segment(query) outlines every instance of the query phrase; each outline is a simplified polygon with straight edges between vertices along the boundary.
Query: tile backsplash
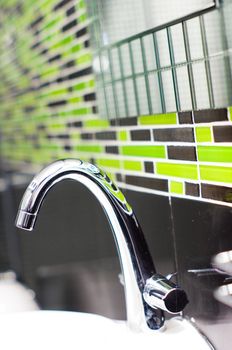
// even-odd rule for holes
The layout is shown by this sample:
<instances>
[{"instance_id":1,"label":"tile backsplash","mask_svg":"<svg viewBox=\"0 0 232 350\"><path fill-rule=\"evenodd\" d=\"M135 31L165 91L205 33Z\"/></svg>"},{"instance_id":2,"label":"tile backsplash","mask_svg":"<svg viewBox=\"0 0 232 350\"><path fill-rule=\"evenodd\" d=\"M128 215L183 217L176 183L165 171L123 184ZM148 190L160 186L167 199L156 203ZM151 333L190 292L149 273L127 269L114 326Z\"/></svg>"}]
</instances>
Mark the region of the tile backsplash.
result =
<instances>
[{"instance_id":1,"label":"tile backsplash","mask_svg":"<svg viewBox=\"0 0 232 350\"><path fill-rule=\"evenodd\" d=\"M0 99L1 103L0 116L2 155L7 165L20 172L34 172L49 162L58 158L75 157L93 162L106 170L122 188L160 194L165 196L182 197L232 206L232 109L227 105L207 109L182 111L174 108L174 112L134 114L121 118L114 118L101 112L102 102L101 93L93 72L92 63L94 52L90 45L90 36L88 28L91 22L87 15L86 3L82 0L59 1L54 0L34 2L29 0L23 1L2 1L0 47ZM123 87L127 93L127 81ZM103 87L107 92L109 86Z\"/></svg>"}]
</instances>

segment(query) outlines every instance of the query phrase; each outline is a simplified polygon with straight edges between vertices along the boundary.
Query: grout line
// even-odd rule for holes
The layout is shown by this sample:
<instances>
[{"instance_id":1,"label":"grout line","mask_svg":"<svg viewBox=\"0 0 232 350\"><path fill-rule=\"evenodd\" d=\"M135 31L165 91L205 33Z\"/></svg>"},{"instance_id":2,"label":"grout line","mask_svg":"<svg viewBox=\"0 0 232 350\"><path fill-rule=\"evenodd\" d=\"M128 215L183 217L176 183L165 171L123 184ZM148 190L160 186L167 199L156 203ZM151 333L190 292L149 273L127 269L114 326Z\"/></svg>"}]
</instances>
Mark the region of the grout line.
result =
<instances>
[{"instance_id":1,"label":"grout line","mask_svg":"<svg viewBox=\"0 0 232 350\"><path fill-rule=\"evenodd\" d=\"M164 196L171 198L171 197L175 197L184 199L193 200L200 202L204 202L221 205L224 206L232 207L232 203L224 202L211 199L201 198L203 197L197 197L185 195L171 194L168 192L166 192L155 190L142 187L140 187L133 185L126 184L121 182L117 182L118 186L125 189L132 190L137 192L141 192L150 194L154 194Z\"/></svg>"}]
</instances>

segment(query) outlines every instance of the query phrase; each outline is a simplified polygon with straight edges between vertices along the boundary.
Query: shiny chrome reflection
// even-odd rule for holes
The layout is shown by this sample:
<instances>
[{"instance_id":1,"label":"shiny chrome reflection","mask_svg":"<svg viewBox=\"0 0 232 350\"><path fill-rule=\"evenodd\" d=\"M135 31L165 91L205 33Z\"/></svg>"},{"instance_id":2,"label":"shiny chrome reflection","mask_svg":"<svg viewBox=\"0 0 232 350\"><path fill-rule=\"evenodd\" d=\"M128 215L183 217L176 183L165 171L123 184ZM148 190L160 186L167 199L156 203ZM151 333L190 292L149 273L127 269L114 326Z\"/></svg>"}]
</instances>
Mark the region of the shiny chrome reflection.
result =
<instances>
[{"instance_id":1,"label":"shiny chrome reflection","mask_svg":"<svg viewBox=\"0 0 232 350\"><path fill-rule=\"evenodd\" d=\"M217 288L214 292L214 296L216 299L224 304L228 305L228 306L232 307L232 283L230 283L225 285L224 285Z\"/></svg>"},{"instance_id":2,"label":"shiny chrome reflection","mask_svg":"<svg viewBox=\"0 0 232 350\"><path fill-rule=\"evenodd\" d=\"M80 182L90 190L100 202L105 212L108 219L114 235L124 277L125 291L127 310L127 318L129 326L137 330L146 329L158 329L164 325L164 319L163 310L173 313L178 313L184 308L188 301L185 292L173 283L163 276L157 274L143 234L139 224L130 206L121 192L103 171L94 165L80 160L70 159L56 161L47 167L38 174L30 183L22 199L18 213L16 224L19 228L29 230L33 229L40 207L47 192L57 183L66 179L71 179Z\"/></svg>"},{"instance_id":3,"label":"shiny chrome reflection","mask_svg":"<svg viewBox=\"0 0 232 350\"><path fill-rule=\"evenodd\" d=\"M220 252L214 256L212 261L212 265L229 274L230 275L232 275L232 250L230 250L228 251Z\"/></svg>"},{"instance_id":4,"label":"shiny chrome reflection","mask_svg":"<svg viewBox=\"0 0 232 350\"><path fill-rule=\"evenodd\" d=\"M212 265L227 275L224 282L225 284L217 288L214 292L214 297L219 301L231 307L232 307L232 254L232 250L227 251L221 252L215 255L212 260Z\"/></svg>"}]
</instances>

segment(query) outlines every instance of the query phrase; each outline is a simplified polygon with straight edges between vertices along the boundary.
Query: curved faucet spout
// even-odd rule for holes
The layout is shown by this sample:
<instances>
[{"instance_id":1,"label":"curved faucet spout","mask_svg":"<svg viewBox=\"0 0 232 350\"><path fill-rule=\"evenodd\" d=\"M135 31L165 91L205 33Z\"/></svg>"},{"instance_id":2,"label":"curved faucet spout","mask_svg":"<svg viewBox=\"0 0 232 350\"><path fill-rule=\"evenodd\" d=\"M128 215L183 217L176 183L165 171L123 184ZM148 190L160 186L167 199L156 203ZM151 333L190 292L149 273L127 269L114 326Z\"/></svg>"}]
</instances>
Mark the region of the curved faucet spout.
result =
<instances>
[{"instance_id":1,"label":"curved faucet spout","mask_svg":"<svg viewBox=\"0 0 232 350\"><path fill-rule=\"evenodd\" d=\"M138 330L146 328L157 329L163 325L164 321L163 311L160 309L175 313L180 312L188 302L185 292L161 275L157 274L143 234L140 226L132 209L121 192L103 171L94 165L80 160L70 159L65 159L54 162L36 175L29 185L25 193L21 202L16 221L17 227L27 230L33 230L38 213L44 198L48 191L57 183L66 179L71 179L80 182L90 190L100 202L105 212L113 232L119 256L124 277L126 302L127 308L127 318L129 326Z\"/></svg>"}]
</instances>

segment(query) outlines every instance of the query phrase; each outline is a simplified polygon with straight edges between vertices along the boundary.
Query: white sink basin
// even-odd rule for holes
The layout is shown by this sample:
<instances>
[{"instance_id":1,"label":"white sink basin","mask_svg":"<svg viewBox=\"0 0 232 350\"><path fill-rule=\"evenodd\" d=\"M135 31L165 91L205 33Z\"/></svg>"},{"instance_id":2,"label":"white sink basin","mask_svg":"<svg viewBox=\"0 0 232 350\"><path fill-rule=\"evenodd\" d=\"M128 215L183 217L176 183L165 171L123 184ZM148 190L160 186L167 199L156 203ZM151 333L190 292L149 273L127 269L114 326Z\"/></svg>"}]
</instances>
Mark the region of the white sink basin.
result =
<instances>
[{"instance_id":1,"label":"white sink basin","mask_svg":"<svg viewBox=\"0 0 232 350\"><path fill-rule=\"evenodd\" d=\"M139 350L148 348L152 350L162 349L191 350L209 350L210 348L206 341L188 321L182 320L176 318L166 322L166 329L162 331L149 331L145 333L135 333L131 331L123 321L114 321L97 315L73 312L53 311L33 311L29 312L23 312L0 315L0 344L1 350L35 350L40 349L58 350L62 349L69 350L85 349L90 350L128 349Z\"/></svg>"}]
</instances>

